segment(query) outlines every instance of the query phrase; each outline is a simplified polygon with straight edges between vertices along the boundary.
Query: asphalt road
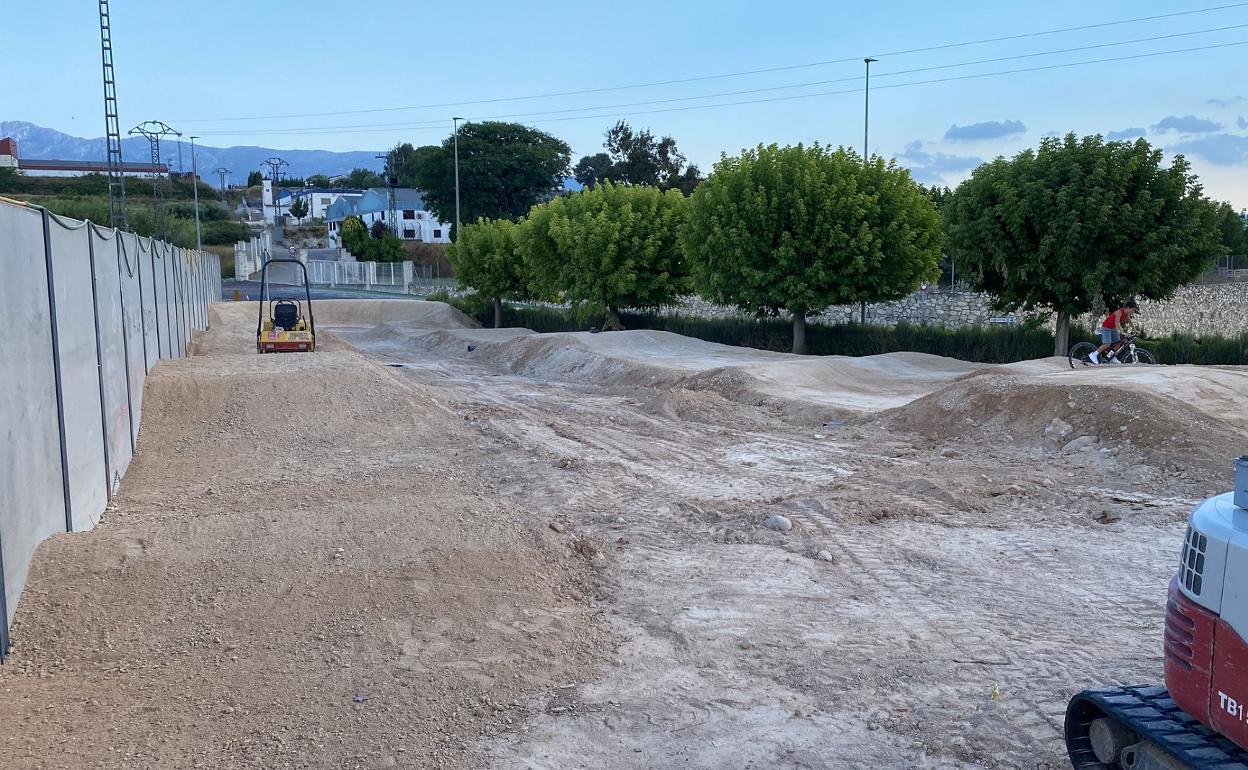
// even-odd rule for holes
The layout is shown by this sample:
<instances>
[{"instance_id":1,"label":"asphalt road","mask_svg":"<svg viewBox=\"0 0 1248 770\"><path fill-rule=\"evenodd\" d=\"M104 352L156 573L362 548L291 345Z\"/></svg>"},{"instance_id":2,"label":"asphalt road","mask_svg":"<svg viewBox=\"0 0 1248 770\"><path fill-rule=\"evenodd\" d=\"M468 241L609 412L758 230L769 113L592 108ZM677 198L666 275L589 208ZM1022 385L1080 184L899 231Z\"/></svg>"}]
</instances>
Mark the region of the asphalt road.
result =
<instances>
[{"instance_id":1,"label":"asphalt road","mask_svg":"<svg viewBox=\"0 0 1248 770\"><path fill-rule=\"evenodd\" d=\"M359 299L366 298L379 299L416 299L414 296L395 293L377 292L337 288L326 288L312 287L310 291L313 300L330 299ZM222 299L229 301L234 299L234 291L239 289L247 300L259 299L261 288L259 281L224 281L222 285ZM304 295L302 287L269 282L269 297L289 296L301 300Z\"/></svg>"}]
</instances>

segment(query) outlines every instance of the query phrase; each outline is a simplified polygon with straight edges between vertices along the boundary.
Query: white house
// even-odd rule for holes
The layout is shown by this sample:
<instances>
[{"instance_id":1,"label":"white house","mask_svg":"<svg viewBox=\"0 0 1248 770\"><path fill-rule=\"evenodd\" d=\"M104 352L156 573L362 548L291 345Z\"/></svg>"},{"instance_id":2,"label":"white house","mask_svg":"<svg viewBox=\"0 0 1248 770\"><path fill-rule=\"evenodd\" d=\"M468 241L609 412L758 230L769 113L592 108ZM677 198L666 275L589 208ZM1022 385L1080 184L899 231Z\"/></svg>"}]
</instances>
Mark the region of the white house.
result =
<instances>
[{"instance_id":1,"label":"white house","mask_svg":"<svg viewBox=\"0 0 1248 770\"><path fill-rule=\"evenodd\" d=\"M410 188L395 188L398 235L404 240L434 243L450 243L450 225L440 221L427 209L421 192ZM366 191L357 199L353 200L343 197L331 204L327 210L326 219L329 238L337 245L342 222L349 216L359 216L369 229L374 222L380 221L392 228L391 223L386 222L389 208L389 187L375 187Z\"/></svg>"},{"instance_id":2,"label":"white house","mask_svg":"<svg viewBox=\"0 0 1248 770\"><path fill-rule=\"evenodd\" d=\"M328 210L334 203L343 198L357 200L364 195L365 190L342 188L304 188L281 191L278 196L278 209L284 214L288 214L291 205L297 200L303 199L308 205L309 212L304 219L326 219Z\"/></svg>"}]
</instances>

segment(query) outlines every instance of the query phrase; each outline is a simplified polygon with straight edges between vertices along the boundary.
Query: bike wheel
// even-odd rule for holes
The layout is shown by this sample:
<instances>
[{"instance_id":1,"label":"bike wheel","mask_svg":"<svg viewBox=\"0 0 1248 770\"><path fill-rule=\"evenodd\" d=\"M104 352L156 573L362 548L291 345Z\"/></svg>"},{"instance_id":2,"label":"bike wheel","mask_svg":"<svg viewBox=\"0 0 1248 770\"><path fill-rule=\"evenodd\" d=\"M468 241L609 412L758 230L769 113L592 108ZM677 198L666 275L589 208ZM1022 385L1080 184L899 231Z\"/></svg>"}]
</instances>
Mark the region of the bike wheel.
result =
<instances>
[{"instance_id":1,"label":"bike wheel","mask_svg":"<svg viewBox=\"0 0 1248 770\"><path fill-rule=\"evenodd\" d=\"M1091 366L1093 365L1089 358L1090 354L1096 351L1097 346L1087 341L1078 343L1071 347L1068 353L1068 360L1072 369L1081 367Z\"/></svg>"},{"instance_id":2,"label":"bike wheel","mask_svg":"<svg viewBox=\"0 0 1248 770\"><path fill-rule=\"evenodd\" d=\"M1124 364L1139 365L1155 365L1156 361L1153 355L1148 351L1138 347L1134 349L1134 353L1129 360L1124 360Z\"/></svg>"}]
</instances>

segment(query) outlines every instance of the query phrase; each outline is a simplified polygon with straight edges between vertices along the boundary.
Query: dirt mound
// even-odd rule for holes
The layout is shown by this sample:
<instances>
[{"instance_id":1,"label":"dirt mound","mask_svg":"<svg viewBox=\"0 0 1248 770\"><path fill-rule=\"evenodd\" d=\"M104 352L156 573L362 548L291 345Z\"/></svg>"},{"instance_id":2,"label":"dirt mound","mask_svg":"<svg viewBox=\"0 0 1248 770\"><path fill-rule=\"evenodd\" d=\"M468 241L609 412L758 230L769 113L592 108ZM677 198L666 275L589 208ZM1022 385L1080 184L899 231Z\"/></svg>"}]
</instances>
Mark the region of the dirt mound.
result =
<instances>
[{"instance_id":1,"label":"dirt mound","mask_svg":"<svg viewBox=\"0 0 1248 770\"><path fill-rule=\"evenodd\" d=\"M1227 459L1242 452L1243 436L1233 426L1183 401L1133 388L1068 377L1047 379L1008 375L983 375L953 383L934 393L885 414L881 421L888 427L917 433L936 441L952 439L980 439L989 444L996 441L1041 442L1068 450L1129 445L1156 463L1193 463L1224 471Z\"/></svg>"}]
</instances>

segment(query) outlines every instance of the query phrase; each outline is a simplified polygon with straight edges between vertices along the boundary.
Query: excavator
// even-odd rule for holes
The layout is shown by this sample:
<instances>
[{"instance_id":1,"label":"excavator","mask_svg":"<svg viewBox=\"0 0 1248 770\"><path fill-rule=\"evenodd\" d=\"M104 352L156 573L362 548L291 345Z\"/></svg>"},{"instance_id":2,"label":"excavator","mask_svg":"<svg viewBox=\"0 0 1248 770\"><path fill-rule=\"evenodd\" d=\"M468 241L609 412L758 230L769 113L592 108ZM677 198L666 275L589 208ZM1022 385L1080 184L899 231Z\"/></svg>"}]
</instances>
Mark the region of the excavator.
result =
<instances>
[{"instance_id":1,"label":"excavator","mask_svg":"<svg viewBox=\"0 0 1248 770\"><path fill-rule=\"evenodd\" d=\"M276 258L267 260L262 267L257 328L257 353L288 352L315 352L315 329L309 283L306 266L297 259ZM302 272L307 318L303 314L304 306L295 297L270 297L268 291L268 273L270 265L288 263L297 265ZM268 318L265 317L266 301L268 308Z\"/></svg>"},{"instance_id":2,"label":"excavator","mask_svg":"<svg viewBox=\"0 0 1248 770\"><path fill-rule=\"evenodd\" d=\"M1087 690L1076 695L1068 705L1065 720L1065 739L1070 759L1075 770L1248 770L1248 459L1247 455L1236 461L1235 490L1203 501L1190 516L1177 573L1170 583L1165 620L1163 656L1165 686L1136 686Z\"/></svg>"}]
</instances>

